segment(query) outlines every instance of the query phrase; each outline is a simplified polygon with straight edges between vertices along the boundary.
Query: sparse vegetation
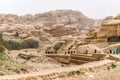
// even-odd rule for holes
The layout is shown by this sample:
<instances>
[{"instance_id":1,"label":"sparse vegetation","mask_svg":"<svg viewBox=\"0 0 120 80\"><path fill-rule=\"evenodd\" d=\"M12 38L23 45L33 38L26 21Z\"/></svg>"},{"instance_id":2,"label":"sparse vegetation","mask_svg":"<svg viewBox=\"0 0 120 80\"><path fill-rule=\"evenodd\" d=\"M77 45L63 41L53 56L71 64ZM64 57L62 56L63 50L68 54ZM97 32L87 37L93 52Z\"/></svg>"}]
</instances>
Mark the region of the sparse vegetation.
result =
<instances>
[{"instance_id":1,"label":"sparse vegetation","mask_svg":"<svg viewBox=\"0 0 120 80\"><path fill-rule=\"evenodd\" d=\"M4 40L3 37L2 33L0 33L0 45L3 45L1 46L0 47L0 53L3 49L2 46L4 46L9 50L17 50L29 48L38 48L39 46L39 42L34 40L26 40L20 43L21 42L16 42L11 40L7 41ZM16 34L18 34L17 32Z\"/></svg>"},{"instance_id":2,"label":"sparse vegetation","mask_svg":"<svg viewBox=\"0 0 120 80\"><path fill-rule=\"evenodd\" d=\"M65 75L60 75L57 77L61 78L65 77Z\"/></svg>"},{"instance_id":3,"label":"sparse vegetation","mask_svg":"<svg viewBox=\"0 0 120 80\"><path fill-rule=\"evenodd\" d=\"M34 40L26 40L21 43L22 44L22 48L38 48L39 46L39 42Z\"/></svg>"},{"instance_id":4,"label":"sparse vegetation","mask_svg":"<svg viewBox=\"0 0 120 80\"><path fill-rule=\"evenodd\" d=\"M7 49L12 50L18 50L22 49L22 47L21 43L9 40L10 41L4 41L4 45Z\"/></svg>"},{"instance_id":5,"label":"sparse vegetation","mask_svg":"<svg viewBox=\"0 0 120 80\"><path fill-rule=\"evenodd\" d=\"M67 76L70 77L71 76L83 74L82 72L78 71L72 71L68 73Z\"/></svg>"},{"instance_id":6,"label":"sparse vegetation","mask_svg":"<svg viewBox=\"0 0 120 80\"><path fill-rule=\"evenodd\" d=\"M113 69L117 67L118 66L112 63L111 66Z\"/></svg>"},{"instance_id":7,"label":"sparse vegetation","mask_svg":"<svg viewBox=\"0 0 120 80\"><path fill-rule=\"evenodd\" d=\"M56 45L55 43L54 49L56 50L61 49L59 48L63 45L59 43L57 43Z\"/></svg>"},{"instance_id":8,"label":"sparse vegetation","mask_svg":"<svg viewBox=\"0 0 120 80\"><path fill-rule=\"evenodd\" d=\"M107 70L110 70L110 66L107 66Z\"/></svg>"},{"instance_id":9,"label":"sparse vegetation","mask_svg":"<svg viewBox=\"0 0 120 80\"><path fill-rule=\"evenodd\" d=\"M5 50L3 46L0 45L0 52L3 52Z\"/></svg>"},{"instance_id":10,"label":"sparse vegetation","mask_svg":"<svg viewBox=\"0 0 120 80\"><path fill-rule=\"evenodd\" d=\"M117 67L117 65L113 63L109 66L107 66L107 70L113 69Z\"/></svg>"},{"instance_id":11,"label":"sparse vegetation","mask_svg":"<svg viewBox=\"0 0 120 80\"><path fill-rule=\"evenodd\" d=\"M39 46L39 42L37 41L32 40L34 41L24 41L21 43L9 40L10 41L4 41L4 45L7 49L12 50L17 50L29 48L38 48Z\"/></svg>"},{"instance_id":12,"label":"sparse vegetation","mask_svg":"<svg viewBox=\"0 0 120 80\"><path fill-rule=\"evenodd\" d=\"M76 71L76 74L79 75L82 73L80 71Z\"/></svg>"},{"instance_id":13,"label":"sparse vegetation","mask_svg":"<svg viewBox=\"0 0 120 80\"><path fill-rule=\"evenodd\" d=\"M12 36L19 37L19 33L17 32Z\"/></svg>"},{"instance_id":14,"label":"sparse vegetation","mask_svg":"<svg viewBox=\"0 0 120 80\"><path fill-rule=\"evenodd\" d=\"M17 50L29 48L38 48L39 46L39 42L34 40L26 40L21 43L19 42L11 41L13 40L5 41L3 38L2 33L0 33L0 45L5 46L7 49L12 50ZM0 47L0 53L2 51L2 47Z\"/></svg>"},{"instance_id":15,"label":"sparse vegetation","mask_svg":"<svg viewBox=\"0 0 120 80\"><path fill-rule=\"evenodd\" d=\"M30 68L30 67L24 64L22 64L9 58L6 54L2 53L0 53L0 75L4 75L15 74L25 73L29 72ZM31 71L32 71L32 70L31 69Z\"/></svg>"}]
</instances>

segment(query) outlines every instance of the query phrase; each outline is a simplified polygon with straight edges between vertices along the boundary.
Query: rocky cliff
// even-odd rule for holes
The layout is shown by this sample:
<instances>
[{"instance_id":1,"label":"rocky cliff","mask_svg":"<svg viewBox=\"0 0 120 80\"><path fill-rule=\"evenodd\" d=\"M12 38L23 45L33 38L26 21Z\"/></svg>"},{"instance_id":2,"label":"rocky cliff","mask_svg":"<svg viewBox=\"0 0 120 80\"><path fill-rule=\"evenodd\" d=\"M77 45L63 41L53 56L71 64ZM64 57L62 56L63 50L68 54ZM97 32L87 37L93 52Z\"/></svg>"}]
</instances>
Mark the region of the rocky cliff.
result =
<instances>
[{"instance_id":1,"label":"rocky cliff","mask_svg":"<svg viewBox=\"0 0 120 80\"><path fill-rule=\"evenodd\" d=\"M43 13L36 14L34 15L28 14L21 16L16 15L12 14L0 14L0 32L2 32L6 35L9 36L14 35L17 31L19 34L19 38L22 39L26 39L32 37L35 39L43 41L49 41L54 37L59 37L68 35L72 35L72 36L81 34L82 30L88 30L95 26L99 23L99 24L102 23L98 20L91 19L85 16L85 15L78 11L68 10L57 10L55 11L51 11Z\"/></svg>"}]
</instances>

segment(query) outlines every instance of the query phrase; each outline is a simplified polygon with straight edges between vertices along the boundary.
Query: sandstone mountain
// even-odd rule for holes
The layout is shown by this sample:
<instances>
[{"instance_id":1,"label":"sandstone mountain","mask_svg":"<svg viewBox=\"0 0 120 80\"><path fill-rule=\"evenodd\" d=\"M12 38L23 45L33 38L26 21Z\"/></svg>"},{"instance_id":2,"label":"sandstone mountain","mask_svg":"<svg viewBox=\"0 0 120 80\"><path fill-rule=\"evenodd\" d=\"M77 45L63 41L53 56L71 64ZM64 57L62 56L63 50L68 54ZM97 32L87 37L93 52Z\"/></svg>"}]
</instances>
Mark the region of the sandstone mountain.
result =
<instances>
[{"instance_id":1,"label":"sandstone mountain","mask_svg":"<svg viewBox=\"0 0 120 80\"><path fill-rule=\"evenodd\" d=\"M42 41L49 41L54 37L59 37L69 35L78 35L82 33L82 31L87 31L101 23L101 20L96 20L86 17L85 15L78 11L68 10L57 10L55 11L51 11L43 13L36 14L34 15L28 14L21 16L16 15L12 14L0 14L0 32L3 32L4 35L11 36L15 34L17 31L19 34L19 38L22 39L26 39L31 38Z\"/></svg>"}]
</instances>

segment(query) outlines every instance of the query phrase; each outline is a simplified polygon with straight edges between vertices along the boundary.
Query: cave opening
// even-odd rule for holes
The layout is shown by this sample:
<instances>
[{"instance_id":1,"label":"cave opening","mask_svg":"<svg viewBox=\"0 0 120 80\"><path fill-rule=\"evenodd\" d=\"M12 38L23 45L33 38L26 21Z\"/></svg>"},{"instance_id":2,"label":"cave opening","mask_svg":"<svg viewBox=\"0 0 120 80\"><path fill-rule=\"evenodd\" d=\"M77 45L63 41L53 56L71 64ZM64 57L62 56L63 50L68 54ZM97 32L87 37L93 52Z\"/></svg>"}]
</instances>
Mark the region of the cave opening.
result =
<instances>
[{"instance_id":1,"label":"cave opening","mask_svg":"<svg viewBox=\"0 0 120 80\"><path fill-rule=\"evenodd\" d=\"M120 42L120 36L112 36L107 38L107 42Z\"/></svg>"}]
</instances>

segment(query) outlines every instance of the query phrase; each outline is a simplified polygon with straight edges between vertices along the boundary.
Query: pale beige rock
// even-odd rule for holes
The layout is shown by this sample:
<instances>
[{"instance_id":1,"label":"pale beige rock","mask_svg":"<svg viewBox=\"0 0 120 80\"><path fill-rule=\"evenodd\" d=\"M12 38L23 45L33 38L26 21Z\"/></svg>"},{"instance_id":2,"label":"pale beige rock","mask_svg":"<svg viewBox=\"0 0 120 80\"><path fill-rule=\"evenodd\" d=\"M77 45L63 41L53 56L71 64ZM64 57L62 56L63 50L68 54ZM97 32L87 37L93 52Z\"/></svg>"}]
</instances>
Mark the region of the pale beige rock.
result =
<instances>
[{"instance_id":1,"label":"pale beige rock","mask_svg":"<svg viewBox=\"0 0 120 80\"><path fill-rule=\"evenodd\" d=\"M20 33L19 38L24 39L28 37L28 34L21 34Z\"/></svg>"},{"instance_id":2,"label":"pale beige rock","mask_svg":"<svg viewBox=\"0 0 120 80\"><path fill-rule=\"evenodd\" d=\"M56 24L54 25L53 25L51 29L44 29L45 32L50 34L55 37L58 37L68 35L76 35L80 33L78 32L77 28L71 27L67 27L63 25L65 24Z\"/></svg>"},{"instance_id":3,"label":"pale beige rock","mask_svg":"<svg viewBox=\"0 0 120 80\"><path fill-rule=\"evenodd\" d=\"M96 54L105 54L101 49L93 45L82 45L84 46L79 46L77 50L77 53L80 54L86 54L86 50L88 50L88 54L94 54L95 49L96 51L95 55Z\"/></svg>"},{"instance_id":4,"label":"pale beige rock","mask_svg":"<svg viewBox=\"0 0 120 80\"><path fill-rule=\"evenodd\" d=\"M108 20L104 22L101 24L104 26L109 26L120 25L120 20Z\"/></svg>"},{"instance_id":5,"label":"pale beige rock","mask_svg":"<svg viewBox=\"0 0 120 80\"><path fill-rule=\"evenodd\" d=\"M36 23L38 24L35 24L35 29L38 30L39 30L44 27L44 24L40 23Z\"/></svg>"},{"instance_id":6,"label":"pale beige rock","mask_svg":"<svg viewBox=\"0 0 120 80\"><path fill-rule=\"evenodd\" d=\"M119 14L115 16L115 19L120 19L120 14Z\"/></svg>"},{"instance_id":7,"label":"pale beige rock","mask_svg":"<svg viewBox=\"0 0 120 80\"><path fill-rule=\"evenodd\" d=\"M120 61L120 56L118 55L109 55L109 59L113 60Z\"/></svg>"}]
</instances>

